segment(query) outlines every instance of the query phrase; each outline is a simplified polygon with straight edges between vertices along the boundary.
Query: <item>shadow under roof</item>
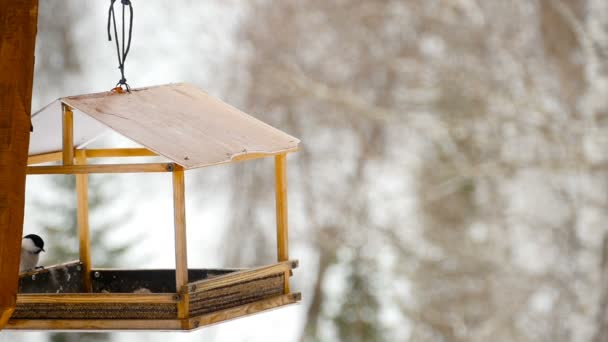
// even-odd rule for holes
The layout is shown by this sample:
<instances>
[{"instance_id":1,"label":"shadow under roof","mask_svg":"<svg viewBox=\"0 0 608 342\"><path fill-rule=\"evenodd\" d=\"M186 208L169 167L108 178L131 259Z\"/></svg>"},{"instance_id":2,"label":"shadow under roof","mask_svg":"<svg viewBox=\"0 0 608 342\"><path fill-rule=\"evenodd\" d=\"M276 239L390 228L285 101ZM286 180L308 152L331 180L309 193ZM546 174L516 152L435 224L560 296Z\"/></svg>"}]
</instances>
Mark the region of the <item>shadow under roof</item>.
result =
<instances>
[{"instance_id":1,"label":"shadow under roof","mask_svg":"<svg viewBox=\"0 0 608 342\"><path fill-rule=\"evenodd\" d=\"M236 157L249 154L275 154L294 151L298 148L299 140L209 95L193 85L182 83L135 89L128 93L119 93L107 92L61 98L32 115L34 130L30 139L30 155L61 150L61 102L74 109L74 147L82 147L102 134L109 128L187 169L229 162Z\"/></svg>"}]
</instances>

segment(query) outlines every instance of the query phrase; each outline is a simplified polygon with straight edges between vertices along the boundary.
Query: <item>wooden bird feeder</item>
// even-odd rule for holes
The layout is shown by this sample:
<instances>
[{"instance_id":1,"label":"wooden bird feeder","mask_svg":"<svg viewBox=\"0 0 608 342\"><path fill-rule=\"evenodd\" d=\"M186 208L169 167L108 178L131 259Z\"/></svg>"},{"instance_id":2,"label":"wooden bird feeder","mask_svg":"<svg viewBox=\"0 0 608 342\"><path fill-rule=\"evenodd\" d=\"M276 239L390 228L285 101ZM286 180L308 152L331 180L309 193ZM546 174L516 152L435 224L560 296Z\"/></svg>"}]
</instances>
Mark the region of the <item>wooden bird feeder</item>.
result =
<instances>
[{"instance_id":1,"label":"wooden bird feeder","mask_svg":"<svg viewBox=\"0 0 608 342\"><path fill-rule=\"evenodd\" d=\"M301 294L290 292L289 279L298 262L288 260L286 154L297 150L299 140L248 115L218 100L189 84L173 84L132 90L131 94L109 92L61 98L34 114L27 175L76 174L76 183L80 260L20 275L17 305L5 329L46 330L187 330L298 302ZM277 238L278 263L250 269L189 269L187 260L184 185L185 170L264 157L275 158ZM93 173L138 173L143 172L166 172L172 175L173 189L176 270L147 270L97 269L93 267L90 250L87 193L87 175ZM140 144L140 148L86 149L86 145L109 128ZM162 163L88 164L87 159L113 157L145 157L160 156Z\"/></svg>"}]
</instances>

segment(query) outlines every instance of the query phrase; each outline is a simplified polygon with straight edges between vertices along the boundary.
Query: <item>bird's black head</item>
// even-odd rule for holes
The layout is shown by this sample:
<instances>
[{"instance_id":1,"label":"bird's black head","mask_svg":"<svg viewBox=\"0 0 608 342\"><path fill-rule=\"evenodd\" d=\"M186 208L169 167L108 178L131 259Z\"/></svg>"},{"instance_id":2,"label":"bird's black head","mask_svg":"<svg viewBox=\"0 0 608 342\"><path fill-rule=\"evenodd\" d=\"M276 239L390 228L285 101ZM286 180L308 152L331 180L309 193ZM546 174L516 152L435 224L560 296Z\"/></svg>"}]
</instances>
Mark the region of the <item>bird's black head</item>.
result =
<instances>
[{"instance_id":1,"label":"bird's black head","mask_svg":"<svg viewBox=\"0 0 608 342\"><path fill-rule=\"evenodd\" d=\"M43 239L39 236L35 234L29 234L23 237L25 238L23 239L27 238L31 240L33 240L32 241L36 247L40 248L41 251L45 251L44 248L44 243Z\"/></svg>"}]
</instances>

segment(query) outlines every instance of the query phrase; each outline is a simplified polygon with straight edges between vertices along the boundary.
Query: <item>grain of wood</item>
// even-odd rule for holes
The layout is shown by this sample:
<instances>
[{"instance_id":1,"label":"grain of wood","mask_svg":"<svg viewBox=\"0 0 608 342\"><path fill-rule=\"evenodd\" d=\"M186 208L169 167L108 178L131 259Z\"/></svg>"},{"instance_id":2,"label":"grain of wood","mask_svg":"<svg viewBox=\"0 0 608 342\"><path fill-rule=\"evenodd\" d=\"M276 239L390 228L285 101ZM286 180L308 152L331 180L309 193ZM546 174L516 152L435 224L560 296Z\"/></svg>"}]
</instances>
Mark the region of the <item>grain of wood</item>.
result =
<instances>
[{"instance_id":1,"label":"grain of wood","mask_svg":"<svg viewBox=\"0 0 608 342\"><path fill-rule=\"evenodd\" d=\"M273 154L297 150L299 140L211 96L191 84L172 84L161 86L138 89L132 89L131 93L119 94L107 92L62 98L62 102L94 118L117 132L183 166L188 169L231 162L234 157L238 159L246 155Z\"/></svg>"},{"instance_id":2,"label":"grain of wood","mask_svg":"<svg viewBox=\"0 0 608 342\"><path fill-rule=\"evenodd\" d=\"M30 115L34 65L34 55L37 26L38 0L0 0L0 146L0 292L0 330L15 307L18 283L19 263L24 213L24 203L26 170L31 122Z\"/></svg>"}]
</instances>

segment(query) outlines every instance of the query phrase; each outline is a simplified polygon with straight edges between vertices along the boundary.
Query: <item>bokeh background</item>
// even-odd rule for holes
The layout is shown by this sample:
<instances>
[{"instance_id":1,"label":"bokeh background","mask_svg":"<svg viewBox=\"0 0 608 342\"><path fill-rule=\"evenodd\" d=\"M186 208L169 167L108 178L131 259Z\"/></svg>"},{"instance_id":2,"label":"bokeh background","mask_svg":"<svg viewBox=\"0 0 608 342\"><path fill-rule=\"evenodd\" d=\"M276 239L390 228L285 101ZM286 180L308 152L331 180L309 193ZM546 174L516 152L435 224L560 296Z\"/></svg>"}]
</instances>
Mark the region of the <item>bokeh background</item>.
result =
<instances>
[{"instance_id":1,"label":"bokeh background","mask_svg":"<svg viewBox=\"0 0 608 342\"><path fill-rule=\"evenodd\" d=\"M288 157L291 257L301 260L292 285L304 294L302 304L184 334L164 333L65 334L1 332L1 341L525 341L608 341L608 2L604 0L306 0L133 1L135 16L132 48L126 63L126 76L132 87L187 81L302 140L301 151ZM192 171L187 177L189 260L193 267L241 267L268 263L275 259L273 165L271 159ZM130 267L173 267L172 219L170 179L163 175L92 176L93 263L97 266ZM115 48L105 33L109 1L40 0L33 112L57 97L109 90L119 79ZM41 262L48 264L77 259L73 179L63 176L42 179L34 176L28 180L25 231L43 234L49 247ZM130 144L118 136L107 136L103 144Z\"/></svg>"}]
</instances>

